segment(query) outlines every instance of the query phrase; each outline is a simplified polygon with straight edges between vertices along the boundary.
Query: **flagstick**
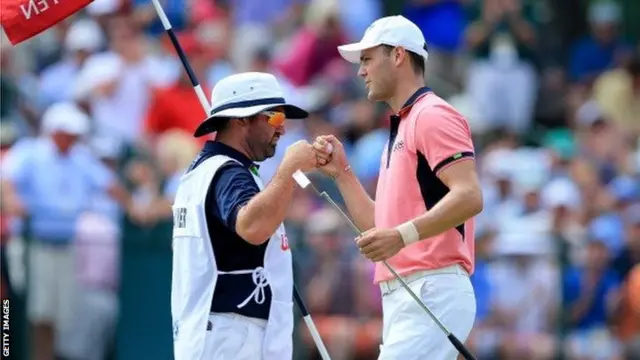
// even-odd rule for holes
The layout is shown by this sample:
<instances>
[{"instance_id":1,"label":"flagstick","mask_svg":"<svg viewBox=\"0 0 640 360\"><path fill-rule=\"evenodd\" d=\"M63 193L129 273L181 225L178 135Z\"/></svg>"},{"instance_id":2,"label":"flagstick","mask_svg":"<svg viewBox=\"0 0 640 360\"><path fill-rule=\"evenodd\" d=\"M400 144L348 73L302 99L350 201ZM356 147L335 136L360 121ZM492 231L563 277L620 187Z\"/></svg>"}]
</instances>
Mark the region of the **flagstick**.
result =
<instances>
[{"instance_id":1,"label":"flagstick","mask_svg":"<svg viewBox=\"0 0 640 360\"><path fill-rule=\"evenodd\" d=\"M151 0L165 30L171 41L188 75L192 85L204 110L208 116L210 109L210 105L185 55L183 50L161 5L158 0ZM301 312L304 320L308 328L316 346L321 356L322 360L331 360L327 350L313 321L303 301L297 288L294 283L294 300Z\"/></svg>"},{"instance_id":2,"label":"flagstick","mask_svg":"<svg viewBox=\"0 0 640 360\"><path fill-rule=\"evenodd\" d=\"M164 11L158 0L152 0L153 5L160 19L162 24L174 47L187 73L194 90L206 114L208 115L210 110L210 105L204 92L196 77L195 73L191 67L181 46Z\"/></svg>"}]
</instances>

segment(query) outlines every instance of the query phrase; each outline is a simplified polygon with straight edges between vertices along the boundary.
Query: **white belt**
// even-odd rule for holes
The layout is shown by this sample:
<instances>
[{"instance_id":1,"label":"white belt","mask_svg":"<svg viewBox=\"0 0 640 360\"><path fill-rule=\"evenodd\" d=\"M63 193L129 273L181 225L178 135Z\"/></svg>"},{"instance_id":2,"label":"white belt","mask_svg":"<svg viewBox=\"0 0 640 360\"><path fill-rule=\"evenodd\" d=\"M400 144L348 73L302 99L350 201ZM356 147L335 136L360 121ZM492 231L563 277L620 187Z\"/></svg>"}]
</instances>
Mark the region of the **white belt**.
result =
<instances>
[{"instance_id":1,"label":"white belt","mask_svg":"<svg viewBox=\"0 0 640 360\"><path fill-rule=\"evenodd\" d=\"M212 312L210 315L210 321L212 322L212 326L215 326L214 322L215 318L225 318L230 319L237 322L244 322L244 323L248 322L258 326L262 328L266 328L267 324L267 320L263 319L250 317L234 313L221 313Z\"/></svg>"},{"instance_id":2,"label":"white belt","mask_svg":"<svg viewBox=\"0 0 640 360\"><path fill-rule=\"evenodd\" d=\"M255 290L240 304L236 307L241 308L247 305L252 298L257 304L263 304L266 298L265 293L265 288L269 285L268 280L265 273L266 270L262 267L258 267L252 270L239 270L227 272L219 271L219 274L240 275L251 274L253 281L256 286Z\"/></svg>"},{"instance_id":3,"label":"white belt","mask_svg":"<svg viewBox=\"0 0 640 360\"><path fill-rule=\"evenodd\" d=\"M426 276L441 274L455 274L468 276L468 274L460 264L456 264L445 267L437 269L423 270L412 273L408 275L402 275L401 278L408 284L412 282L420 279ZM395 277L393 279L385 281L380 282L379 285L380 286L382 295L387 294L403 286Z\"/></svg>"}]
</instances>

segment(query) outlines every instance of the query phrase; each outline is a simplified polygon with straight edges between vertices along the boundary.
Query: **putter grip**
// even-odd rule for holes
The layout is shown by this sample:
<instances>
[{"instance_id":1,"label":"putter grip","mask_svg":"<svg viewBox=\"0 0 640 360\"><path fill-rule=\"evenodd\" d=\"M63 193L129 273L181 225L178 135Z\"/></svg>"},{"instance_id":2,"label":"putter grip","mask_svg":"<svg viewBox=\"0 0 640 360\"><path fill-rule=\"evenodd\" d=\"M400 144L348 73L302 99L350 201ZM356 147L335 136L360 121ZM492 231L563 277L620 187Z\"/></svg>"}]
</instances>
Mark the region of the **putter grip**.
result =
<instances>
[{"instance_id":1,"label":"putter grip","mask_svg":"<svg viewBox=\"0 0 640 360\"><path fill-rule=\"evenodd\" d=\"M454 346L458 351L464 358L466 360L477 360L475 356L471 353L457 337L451 333L447 336L447 337Z\"/></svg>"}]
</instances>

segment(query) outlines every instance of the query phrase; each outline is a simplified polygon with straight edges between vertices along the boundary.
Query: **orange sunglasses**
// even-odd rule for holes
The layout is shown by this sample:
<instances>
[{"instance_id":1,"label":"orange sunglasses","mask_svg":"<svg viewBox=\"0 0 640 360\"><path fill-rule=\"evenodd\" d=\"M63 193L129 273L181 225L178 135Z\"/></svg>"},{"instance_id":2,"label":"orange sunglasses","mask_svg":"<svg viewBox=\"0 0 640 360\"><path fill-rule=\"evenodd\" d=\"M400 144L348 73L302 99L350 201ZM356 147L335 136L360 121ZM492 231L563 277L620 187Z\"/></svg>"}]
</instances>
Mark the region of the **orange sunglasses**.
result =
<instances>
[{"instance_id":1,"label":"orange sunglasses","mask_svg":"<svg viewBox=\"0 0 640 360\"><path fill-rule=\"evenodd\" d=\"M268 116L268 123L272 126L276 128L283 126L286 119L286 115L282 112L270 111L264 111L261 113L267 116Z\"/></svg>"}]
</instances>

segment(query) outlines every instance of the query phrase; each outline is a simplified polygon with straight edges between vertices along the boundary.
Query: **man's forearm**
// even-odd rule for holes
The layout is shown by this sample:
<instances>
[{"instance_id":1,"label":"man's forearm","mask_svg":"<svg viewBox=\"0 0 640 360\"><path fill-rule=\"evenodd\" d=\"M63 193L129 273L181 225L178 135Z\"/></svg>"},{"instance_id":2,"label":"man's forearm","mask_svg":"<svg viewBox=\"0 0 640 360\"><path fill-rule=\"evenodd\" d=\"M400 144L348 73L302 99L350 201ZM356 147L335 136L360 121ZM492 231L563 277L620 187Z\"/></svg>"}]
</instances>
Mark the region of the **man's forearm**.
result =
<instances>
[{"instance_id":1,"label":"man's forearm","mask_svg":"<svg viewBox=\"0 0 640 360\"><path fill-rule=\"evenodd\" d=\"M280 167L267 186L238 211L235 228L237 233L244 239L252 244L259 245L265 242L269 239L286 217L293 195L295 187L295 182L292 177L293 170L286 168Z\"/></svg>"},{"instance_id":2,"label":"man's forearm","mask_svg":"<svg viewBox=\"0 0 640 360\"><path fill-rule=\"evenodd\" d=\"M130 195L122 185L118 182L114 182L107 188L107 192L111 197L113 199L123 208L128 209L132 206L132 199Z\"/></svg>"},{"instance_id":3,"label":"man's forearm","mask_svg":"<svg viewBox=\"0 0 640 360\"><path fill-rule=\"evenodd\" d=\"M533 46L535 43L535 31L531 25L525 20L518 16L513 16L509 19L509 23L514 33L515 37L519 39L523 43L529 46Z\"/></svg>"},{"instance_id":4,"label":"man's forearm","mask_svg":"<svg viewBox=\"0 0 640 360\"><path fill-rule=\"evenodd\" d=\"M451 191L439 202L431 209L413 221L419 235L419 239L424 239L432 237L456 227L482 211L482 195L475 191L469 191L460 190L456 191Z\"/></svg>"},{"instance_id":5,"label":"man's forearm","mask_svg":"<svg viewBox=\"0 0 640 360\"><path fill-rule=\"evenodd\" d=\"M337 179L337 184L342 196L345 201L349 214L361 232L371 229L375 226L374 215L374 202L369 196L360 182L352 171L348 171L341 174Z\"/></svg>"},{"instance_id":6,"label":"man's forearm","mask_svg":"<svg viewBox=\"0 0 640 360\"><path fill-rule=\"evenodd\" d=\"M478 21L470 25L466 31L465 38L468 46L472 49L478 46L487 40L493 28L493 25L483 21Z\"/></svg>"},{"instance_id":7,"label":"man's forearm","mask_svg":"<svg viewBox=\"0 0 640 360\"><path fill-rule=\"evenodd\" d=\"M588 297L581 299L569 309L569 320L572 324L576 324L580 322L588 311L592 304L592 298Z\"/></svg>"},{"instance_id":8,"label":"man's forearm","mask_svg":"<svg viewBox=\"0 0 640 360\"><path fill-rule=\"evenodd\" d=\"M7 215L16 216L22 216L24 211L21 205L21 202L18 195L16 190L12 182L6 179L1 181L0 194L0 203L2 203L3 210Z\"/></svg>"}]
</instances>

